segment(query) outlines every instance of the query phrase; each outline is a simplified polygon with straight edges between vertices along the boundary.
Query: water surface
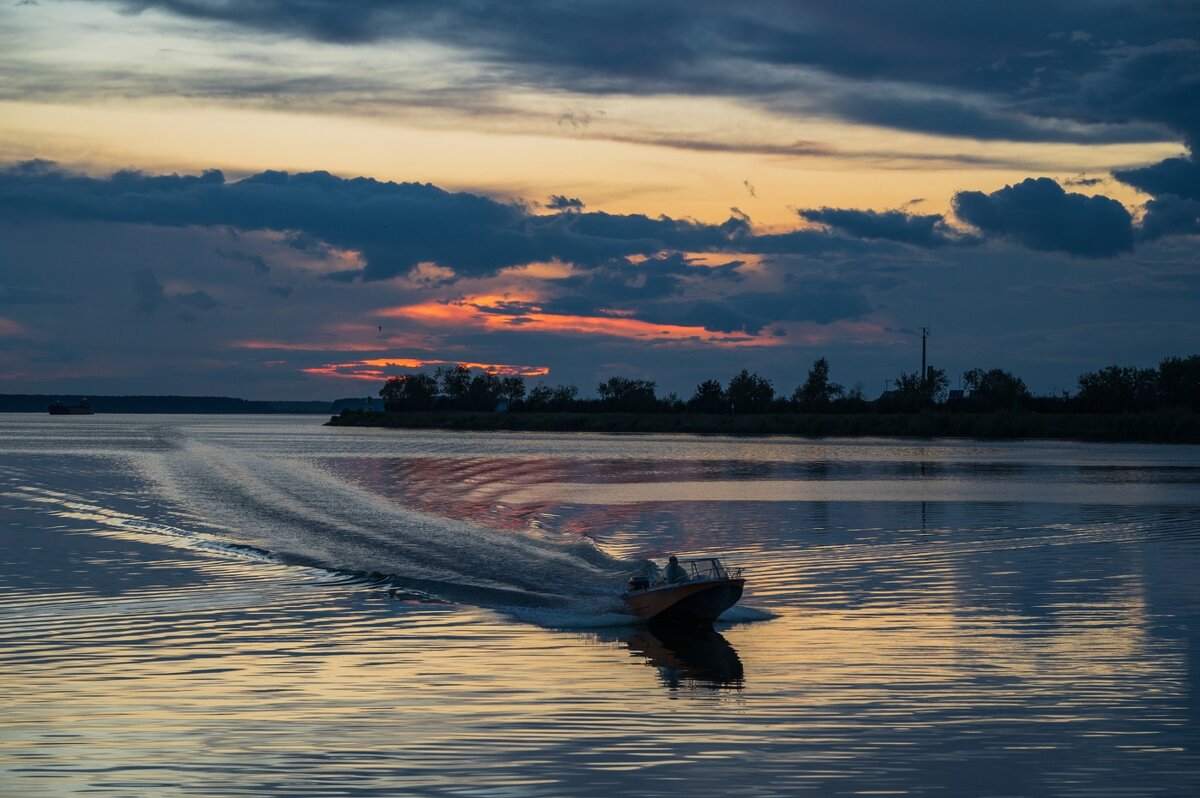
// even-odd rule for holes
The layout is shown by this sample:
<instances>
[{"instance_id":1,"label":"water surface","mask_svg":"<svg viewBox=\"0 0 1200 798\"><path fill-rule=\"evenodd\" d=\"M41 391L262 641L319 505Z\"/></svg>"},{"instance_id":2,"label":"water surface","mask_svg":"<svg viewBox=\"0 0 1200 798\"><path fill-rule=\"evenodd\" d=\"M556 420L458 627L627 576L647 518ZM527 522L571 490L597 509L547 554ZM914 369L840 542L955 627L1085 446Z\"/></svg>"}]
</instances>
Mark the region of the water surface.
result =
<instances>
[{"instance_id":1,"label":"water surface","mask_svg":"<svg viewBox=\"0 0 1200 798\"><path fill-rule=\"evenodd\" d=\"M326 428L310 417L0 416L0 791L11 795L609 795L622 793L710 795L1182 795L1200 788L1200 448L1138 445L422 432ZM625 577L665 554L725 554L750 575L746 599L709 634L673 635L630 624L617 597Z\"/></svg>"}]
</instances>

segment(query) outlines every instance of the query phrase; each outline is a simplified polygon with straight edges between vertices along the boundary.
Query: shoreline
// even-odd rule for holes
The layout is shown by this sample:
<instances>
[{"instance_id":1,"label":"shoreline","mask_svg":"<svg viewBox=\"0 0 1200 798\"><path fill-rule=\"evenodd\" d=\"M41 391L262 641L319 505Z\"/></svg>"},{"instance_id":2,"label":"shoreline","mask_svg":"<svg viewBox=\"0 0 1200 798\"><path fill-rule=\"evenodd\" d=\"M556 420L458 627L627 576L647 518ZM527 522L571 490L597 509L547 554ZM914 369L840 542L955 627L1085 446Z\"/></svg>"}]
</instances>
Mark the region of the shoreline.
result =
<instances>
[{"instance_id":1,"label":"shoreline","mask_svg":"<svg viewBox=\"0 0 1200 798\"><path fill-rule=\"evenodd\" d=\"M1200 414L1184 410L1121 414L961 413L931 411L909 414L798 414L722 415L676 413L557 413L449 411L412 411L402 412L350 411L332 417L326 426L407 429L441 429L471 431L507 431L710 434L725 435L779 435L809 437L965 438L986 440L1057 439L1081 441L1200 444Z\"/></svg>"}]
</instances>

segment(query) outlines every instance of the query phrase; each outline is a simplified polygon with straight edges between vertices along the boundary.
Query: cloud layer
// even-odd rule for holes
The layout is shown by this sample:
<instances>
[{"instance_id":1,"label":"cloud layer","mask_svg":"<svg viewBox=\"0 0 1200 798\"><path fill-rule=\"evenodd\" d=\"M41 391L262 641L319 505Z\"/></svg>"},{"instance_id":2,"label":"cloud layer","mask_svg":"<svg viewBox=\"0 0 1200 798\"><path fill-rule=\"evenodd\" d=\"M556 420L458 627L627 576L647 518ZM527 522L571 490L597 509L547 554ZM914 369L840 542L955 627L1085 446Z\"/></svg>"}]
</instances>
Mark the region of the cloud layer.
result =
<instances>
[{"instance_id":1,"label":"cloud layer","mask_svg":"<svg viewBox=\"0 0 1200 798\"><path fill-rule=\"evenodd\" d=\"M698 272L683 259L661 257L663 253L711 252L794 255L861 251L866 242L890 242L922 248L977 245L988 239L1010 240L1033 249L1064 252L1087 257L1109 257L1133 249L1134 221L1122 204L1106 196L1067 192L1050 178L1032 178L993 192L962 191L952 200L958 219L978 230L977 236L952 227L942 215L829 208L801 209L798 216L819 226L782 233L757 234L740 211L719 225L669 217L582 211L582 202L558 197L547 214L535 214L529 205L466 192L449 192L429 184L385 182L363 177L343 178L324 172L290 173L269 171L231 182L215 169L196 175L150 175L126 170L101 178L67 172L48 162L28 162L0 170L0 208L15 218L61 218L169 226L227 226L246 231L272 230L287 233L294 247L328 246L360 253L364 267L337 275L343 279L388 280L428 263L453 271L453 277L480 277L535 262L559 261L587 268L607 267L604 277L593 275L586 280L590 296L602 303L613 284L630 282L634 270L644 295L667 293L681 276ZM231 250L217 253L265 275L271 269L262 257ZM1123 177L1158 187L1153 168ZM707 269L710 277L736 278L735 268ZM1188 184L1161 180L1169 188L1178 188L1189 201ZM1152 217L1166 215L1165 203L1150 206Z\"/></svg>"},{"instance_id":2,"label":"cloud layer","mask_svg":"<svg viewBox=\"0 0 1200 798\"><path fill-rule=\"evenodd\" d=\"M0 168L0 374L14 380L170 378L294 393L298 386L375 379L397 369L462 361L586 384L611 372L655 378L674 389L745 366L792 376L820 353L865 375L893 374L912 348L913 326L934 316L940 357L961 356L963 368L1073 363L1072 373L1125 356L1162 355L1169 342L1196 339L1196 236L1200 234L1200 4L1162 0L1021 0L1001 5L879 0L734 3L700 0L504 3L473 0L110 0L0 7L0 102L13 112L0 137L0 159L55 158L80 165L68 169L40 159Z\"/></svg>"},{"instance_id":3,"label":"cloud layer","mask_svg":"<svg viewBox=\"0 0 1200 798\"><path fill-rule=\"evenodd\" d=\"M423 262L445 267L459 277L482 277L528 263L558 260L585 267L627 263L629 256L649 257L664 252L808 253L849 248L853 243L815 231L799 231L782 235L754 235L746 218L735 215L719 225L683 219L579 211L574 204L551 214L537 215L524 205L465 192L449 192L428 184L384 182L362 177L346 179L323 172L299 173L265 172L231 183L216 169L192 176L154 176L122 170L104 179L69 173L45 162L29 162L0 171L0 208L15 218L61 218L169 226L227 226L246 231L269 230L289 233L295 246L327 245L362 254L363 269L339 275L344 278L387 279L406 274ZM654 262L639 271L649 289L663 288L681 274L695 271L679 260ZM250 260L257 271L265 272L265 261ZM597 278L592 287L603 290L604 283ZM245 261L239 256L222 253L223 257Z\"/></svg>"},{"instance_id":4,"label":"cloud layer","mask_svg":"<svg viewBox=\"0 0 1200 798\"><path fill-rule=\"evenodd\" d=\"M1006 238L1035 250L1058 251L1090 258L1110 257L1133 249L1133 226L1131 216L1121 203L1104 196L1091 196L1065 192L1055 181L1045 178L1030 179L988 194L976 191L959 192L954 199L956 216L989 236Z\"/></svg>"},{"instance_id":5,"label":"cloud layer","mask_svg":"<svg viewBox=\"0 0 1200 798\"><path fill-rule=\"evenodd\" d=\"M951 136L1022 141L1118 141L1161 137L1168 130L1193 143L1200 128L1198 85L1200 50L1180 33L1200 30L1200 9L1193 4L1134 0L1045 0L949 8L937 0L839 2L814 0L802 3L740 4L667 0L650 5L632 0L609 0L603 3L567 3L545 0L519 4L415 0L400 4L383 0L249 0L113 0L116 6L135 13L152 10L207 23L346 45L392 42L405 46L423 42L449 48L514 82L589 94L705 94L742 97L781 112L830 114L853 121Z\"/></svg>"},{"instance_id":6,"label":"cloud layer","mask_svg":"<svg viewBox=\"0 0 1200 798\"><path fill-rule=\"evenodd\" d=\"M390 246L360 219L342 230L331 230L339 205L359 191L352 208L373 208L404 186L321 176L305 179L264 179L230 182L211 175L86 177L41 164L0 171L1 373L26 390L133 391L217 392L268 397L343 395L385 375L451 362L479 363L587 387L614 373L658 379L663 389L686 393L703 377L727 378L745 365L790 390L816 356L830 357L838 380L850 384L915 368L914 320L936 319L935 363L951 368L999 365L1019 370L1037 388L1049 390L1064 358L1095 368L1113 358L1161 357L1163 341L1195 336L1196 284L1188 239L1141 236L1145 261L1133 263L1119 241L1111 258L1080 251L1076 238L1044 238L1045 230L1029 224L1031 207L1080 219L1110 221L1111 205L1057 188L1019 185L975 197L985 209L971 219L987 232L963 234L960 221L890 212L820 210L805 214L821 227L763 234L742 217L725 226L618 214L546 213L476 195L474 201L498 208L547 260L455 272L438 265L464 252L461 242L430 237L422 245L432 261L386 279L362 279L373 266L358 245ZM494 216L463 214L449 201L454 239L487 238ZM277 207L240 216L238 186L243 182ZM349 281L325 279L348 268L358 276Z\"/></svg>"}]
</instances>

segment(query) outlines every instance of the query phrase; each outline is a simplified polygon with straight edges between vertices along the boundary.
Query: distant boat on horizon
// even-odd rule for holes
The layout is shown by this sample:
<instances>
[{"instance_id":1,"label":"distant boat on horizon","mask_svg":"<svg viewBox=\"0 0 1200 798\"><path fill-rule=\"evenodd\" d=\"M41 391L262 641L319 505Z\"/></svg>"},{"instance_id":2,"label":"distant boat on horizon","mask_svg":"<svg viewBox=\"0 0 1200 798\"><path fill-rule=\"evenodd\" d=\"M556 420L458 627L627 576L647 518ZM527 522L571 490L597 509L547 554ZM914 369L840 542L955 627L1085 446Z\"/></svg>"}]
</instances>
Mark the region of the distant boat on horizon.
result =
<instances>
[{"instance_id":1,"label":"distant boat on horizon","mask_svg":"<svg viewBox=\"0 0 1200 798\"><path fill-rule=\"evenodd\" d=\"M94 413L89 404L87 399L83 398L77 405L65 405L60 401L56 401L49 406L48 411L52 415L90 415Z\"/></svg>"}]
</instances>

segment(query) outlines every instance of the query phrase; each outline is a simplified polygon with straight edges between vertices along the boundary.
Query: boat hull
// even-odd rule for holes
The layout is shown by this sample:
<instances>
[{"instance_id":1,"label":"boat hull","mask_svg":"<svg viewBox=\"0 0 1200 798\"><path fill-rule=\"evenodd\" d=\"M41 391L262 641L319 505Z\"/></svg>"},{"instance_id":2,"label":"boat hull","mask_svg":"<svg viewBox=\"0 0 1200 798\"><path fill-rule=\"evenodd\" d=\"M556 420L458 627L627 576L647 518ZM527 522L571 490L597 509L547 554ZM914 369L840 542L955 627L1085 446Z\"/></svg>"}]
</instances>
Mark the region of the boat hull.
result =
<instances>
[{"instance_id":1,"label":"boat hull","mask_svg":"<svg viewBox=\"0 0 1200 798\"><path fill-rule=\"evenodd\" d=\"M744 590L745 579L737 578L682 583L623 594L622 599L634 615L656 623L667 623L696 625L710 623L739 601Z\"/></svg>"}]
</instances>

